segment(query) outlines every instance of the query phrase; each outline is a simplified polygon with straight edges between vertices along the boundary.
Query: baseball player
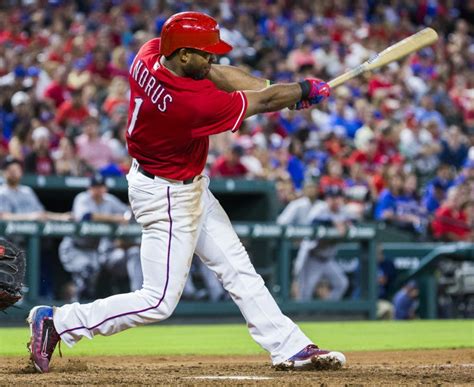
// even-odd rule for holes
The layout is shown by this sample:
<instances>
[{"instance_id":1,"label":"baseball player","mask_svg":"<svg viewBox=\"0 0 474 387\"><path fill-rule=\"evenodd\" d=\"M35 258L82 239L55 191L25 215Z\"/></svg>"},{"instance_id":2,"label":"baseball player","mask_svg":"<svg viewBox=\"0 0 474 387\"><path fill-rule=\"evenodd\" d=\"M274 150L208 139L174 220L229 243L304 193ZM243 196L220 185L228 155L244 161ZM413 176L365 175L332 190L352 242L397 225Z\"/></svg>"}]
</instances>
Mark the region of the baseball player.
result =
<instances>
[{"instance_id":1,"label":"baseball player","mask_svg":"<svg viewBox=\"0 0 474 387\"><path fill-rule=\"evenodd\" d=\"M92 338L96 335L109 335L137 326L166 319L171 315L179 300L186 281L194 251L217 276L242 312L254 340L270 353L273 364L281 369L322 368L340 368L345 362L344 354L338 352L321 350L287 317L283 315L261 278L256 272L228 217L209 189L209 178L202 174L206 161L210 135L238 130L244 119L259 113L275 111L288 107L305 108L317 103L329 95L329 85L317 79L307 79L299 83L279 84L266 87L269 82L249 75L234 67L213 65L214 56L227 53L233 48L220 39L219 28L213 17L197 12L186 12L172 15L164 24L161 37L150 40L141 47L130 68L129 77L131 92L127 134L128 150L134 161L128 176L130 203L137 221L142 227L141 260L144 279L143 289L133 293L116 295L84 305L74 303L57 308L38 306L31 310L28 318L32 335L29 344L32 361L38 371L47 373L54 349L60 339L71 347L84 337Z\"/></svg>"},{"instance_id":2,"label":"baseball player","mask_svg":"<svg viewBox=\"0 0 474 387\"><path fill-rule=\"evenodd\" d=\"M64 238L59 247L59 256L65 270L71 274L75 287L74 301L86 297L90 297L94 294L97 279L101 269L105 268L108 272L121 276L127 272L129 277L132 291L137 289L141 286L142 280L140 269L140 262L138 258L138 248L134 246L126 249L116 246L110 238L104 238L75 236ZM79 193L74 199L72 213L75 221L91 221L115 223L115 224L128 223L129 217L129 208L116 197L108 193L104 177L98 174L91 178L90 186L87 191Z\"/></svg>"}]
</instances>

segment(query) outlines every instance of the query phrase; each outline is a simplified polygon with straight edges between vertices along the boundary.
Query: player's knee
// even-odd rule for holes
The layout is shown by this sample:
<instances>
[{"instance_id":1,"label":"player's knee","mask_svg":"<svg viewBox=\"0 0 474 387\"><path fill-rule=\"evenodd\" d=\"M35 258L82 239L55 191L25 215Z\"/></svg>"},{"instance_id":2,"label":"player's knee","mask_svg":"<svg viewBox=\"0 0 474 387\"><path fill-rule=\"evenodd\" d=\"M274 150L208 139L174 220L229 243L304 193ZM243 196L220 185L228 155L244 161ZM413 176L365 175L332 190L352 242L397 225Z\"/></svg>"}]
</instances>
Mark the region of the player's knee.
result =
<instances>
[{"instance_id":1,"label":"player's knee","mask_svg":"<svg viewBox=\"0 0 474 387\"><path fill-rule=\"evenodd\" d=\"M344 291L346 291L349 285L349 281L347 277L345 275L341 277L341 287L342 287Z\"/></svg>"},{"instance_id":2,"label":"player's knee","mask_svg":"<svg viewBox=\"0 0 474 387\"><path fill-rule=\"evenodd\" d=\"M150 311L154 317L156 315L156 319L160 321L166 319L171 316L175 309L180 298L176 297L169 293L165 294L160 290L147 288L143 288L138 291L146 301L149 306L151 307Z\"/></svg>"}]
</instances>

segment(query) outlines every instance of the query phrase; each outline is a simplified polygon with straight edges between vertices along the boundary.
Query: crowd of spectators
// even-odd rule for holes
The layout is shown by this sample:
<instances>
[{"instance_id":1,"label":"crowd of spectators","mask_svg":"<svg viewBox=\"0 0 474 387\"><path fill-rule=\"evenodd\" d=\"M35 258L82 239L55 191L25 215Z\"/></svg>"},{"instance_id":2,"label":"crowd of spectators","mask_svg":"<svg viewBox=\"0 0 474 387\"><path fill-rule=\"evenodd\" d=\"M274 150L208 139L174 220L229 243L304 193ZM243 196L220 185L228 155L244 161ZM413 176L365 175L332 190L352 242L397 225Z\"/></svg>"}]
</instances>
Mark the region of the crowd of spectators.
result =
<instances>
[{"instance_id":1,"label":"crowd of spectators","mask_svg":"<svg viewBox=\"0 0 474 387\"><path fill-rule=\"evenodd\" d=\"M322 105L303 111L285 110L248 119L237 134L230 133L212 137L207 171L211 176L265 179L275 181L282 207L302 195L302 186L309 181L317 181L321 195L334 185L343 189L346 203L355 219L374 218L423 235L429 233L444 240L472 240L474 220L474 45L473 32L474 2L462 0L408 1L286 0L159 1L135 0L7 0L0 4L0 162L9 155L22 162L26 173L84 176L98 172L106 176L123 176L131 165L124 138L128 107L128 69L138 49L145 41L158 35L165 19L175 12L190 10L203 11L216 17L220 23L222 38L235 46L228 56L219 58L219 63L242 66L255 74L277 82L297 81L310 75L328 80L425 26L433 26L441 37L436 44L378 71L353 80L334 90L330 99Z\"/></svg>"}]
</instances>

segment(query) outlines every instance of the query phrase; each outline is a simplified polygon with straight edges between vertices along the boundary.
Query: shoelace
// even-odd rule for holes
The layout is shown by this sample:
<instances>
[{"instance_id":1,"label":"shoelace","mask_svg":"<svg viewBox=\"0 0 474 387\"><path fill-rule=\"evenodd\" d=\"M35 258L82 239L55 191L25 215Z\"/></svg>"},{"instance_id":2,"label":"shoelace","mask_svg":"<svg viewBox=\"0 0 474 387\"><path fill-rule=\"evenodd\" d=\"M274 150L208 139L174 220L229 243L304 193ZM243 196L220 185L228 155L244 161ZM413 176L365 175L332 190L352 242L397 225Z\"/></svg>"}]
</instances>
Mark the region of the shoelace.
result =
<instances>
[{"instance_id":1,"label":"shoelace","mask_svg":"<svg viewBox=\"0 0 474 387\"><path fill-rule=\"evenodd\" d=\"M49 342L46 349L48 354L49 352L50 354L49 360L50 359L53 353L56 346L57 344L58 346L58 351L61 358L62 358L61 344L61 340L60 337L56 331L53 324L52 320L48 321L52 326L53 332L54 333L51 333Z\"/></svg>"}]
</instances>

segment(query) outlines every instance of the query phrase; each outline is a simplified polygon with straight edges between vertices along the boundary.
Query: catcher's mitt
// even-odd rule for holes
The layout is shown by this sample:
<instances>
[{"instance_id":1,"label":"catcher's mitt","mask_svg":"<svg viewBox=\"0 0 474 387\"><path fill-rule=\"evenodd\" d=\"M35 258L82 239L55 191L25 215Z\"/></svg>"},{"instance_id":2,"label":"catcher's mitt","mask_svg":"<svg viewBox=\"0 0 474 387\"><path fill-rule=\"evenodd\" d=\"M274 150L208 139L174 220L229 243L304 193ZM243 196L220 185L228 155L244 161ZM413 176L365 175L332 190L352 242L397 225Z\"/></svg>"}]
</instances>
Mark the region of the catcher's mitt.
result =
<instances>
[{"instance_id":1,"label":"catcher's mitt","mask_svg":"<svg viewBox=\"0 0 474 387\"><path fill-rule=\"evenodd\" d=\"M21 292L25 274L25 268L26 264L25 259L25 253L20 249L10 242L0 237L0 311L2 311L16 303L22 296Z\"/></svg>"}]
</instances>

